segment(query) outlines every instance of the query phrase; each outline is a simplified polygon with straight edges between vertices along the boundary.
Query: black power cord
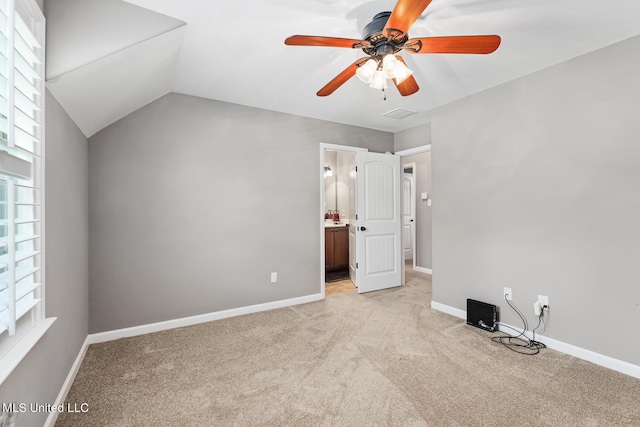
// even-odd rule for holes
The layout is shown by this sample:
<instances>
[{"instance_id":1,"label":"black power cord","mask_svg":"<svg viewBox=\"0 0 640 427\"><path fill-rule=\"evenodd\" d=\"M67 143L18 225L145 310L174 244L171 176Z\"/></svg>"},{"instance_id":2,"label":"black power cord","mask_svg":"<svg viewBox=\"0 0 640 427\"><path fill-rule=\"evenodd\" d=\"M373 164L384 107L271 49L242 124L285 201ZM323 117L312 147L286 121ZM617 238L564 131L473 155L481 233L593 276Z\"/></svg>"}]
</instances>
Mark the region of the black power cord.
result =
<instances>
[{"instance_id":1,"label":"black power cord","mask_svg":"<svg viewBox=\"0 0 640 427\"><path fill-rule=\"evenodd\" d=\"M518 329L502 324L501 325L520 333L516 336L504 335L490 338L494 342L499 342L509 349L517 353L525 355L535 355L539 353L541 349L546 348L546 345L535 340L535 331L539 328L541 324L544 324L543 333L546 328L546 324L543 319L544 313L544 309L542 309L538 318L538 325L533 330L533 339L531 340L527 338L525 334L528 329L528 324L525 318L507 298L505 294L505 300L512 309L516 312L523 322L524 330L520 332Z\"/></svg>"}]
</instances>

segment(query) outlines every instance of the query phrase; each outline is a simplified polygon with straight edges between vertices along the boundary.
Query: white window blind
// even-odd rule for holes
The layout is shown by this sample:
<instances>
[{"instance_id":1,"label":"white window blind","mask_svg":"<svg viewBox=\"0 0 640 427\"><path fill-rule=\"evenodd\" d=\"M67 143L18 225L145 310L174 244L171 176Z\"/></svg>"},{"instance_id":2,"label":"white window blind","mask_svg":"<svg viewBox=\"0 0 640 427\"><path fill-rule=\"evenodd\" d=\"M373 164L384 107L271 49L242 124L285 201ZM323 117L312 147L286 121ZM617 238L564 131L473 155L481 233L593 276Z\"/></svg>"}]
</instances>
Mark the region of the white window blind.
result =
<instances>
[{"instance_id":1,"label":"white window blind","mask_svg":"<svg viewBox=\"0 0 640 427\"><path fill-rule=\"evenodd\" d=\"M33 0L0 0L0 359L4 356L44 318L44 223L43 141L44 133L44 17Z\"/></svg>"}]
</instances>

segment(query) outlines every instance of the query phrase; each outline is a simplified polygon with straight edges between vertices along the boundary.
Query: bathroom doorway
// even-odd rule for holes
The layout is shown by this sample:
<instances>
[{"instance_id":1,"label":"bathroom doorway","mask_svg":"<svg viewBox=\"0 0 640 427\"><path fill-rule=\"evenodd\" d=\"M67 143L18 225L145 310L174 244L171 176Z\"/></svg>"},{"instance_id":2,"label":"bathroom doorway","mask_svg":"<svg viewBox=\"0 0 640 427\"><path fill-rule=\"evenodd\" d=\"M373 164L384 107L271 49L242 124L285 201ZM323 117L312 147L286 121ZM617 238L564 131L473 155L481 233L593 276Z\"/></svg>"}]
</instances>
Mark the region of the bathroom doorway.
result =
<instances>
[{"instance_id":1,"label":"bathroom doorway","mask_svg":"<svg viewBox=\"0 0 640 427\"><path fill-rule=\"evenodd\" d=\"M402 285L403 268L402 261L401 168L401 157L390 153L370 153L368 149L320 143L320 169L319 167L321 203L319 207L320 237L321 295L326 297L326 258L339 256L336 252L330 255L326 252L331 250L330 238L325 239L328 233L326 224L329 221L341 231L348 229L348 250L343 252L348 254L350 279L357 288L357 293L362 293L391 288ZM341 220L337 221L333 217L327 218L331 196L340 198L340 187L337 187L337 194L330 193L329 197L325 197L325 176L329 165L325 165L325 154L330 151L349 152L353 154L352 160L344 163L349 165L349 210L342 213L342 205L336 207ZM333 244L341 238L333 237ZM341 219L348 216L348 220Z\"/></svg>"}]
</instances>

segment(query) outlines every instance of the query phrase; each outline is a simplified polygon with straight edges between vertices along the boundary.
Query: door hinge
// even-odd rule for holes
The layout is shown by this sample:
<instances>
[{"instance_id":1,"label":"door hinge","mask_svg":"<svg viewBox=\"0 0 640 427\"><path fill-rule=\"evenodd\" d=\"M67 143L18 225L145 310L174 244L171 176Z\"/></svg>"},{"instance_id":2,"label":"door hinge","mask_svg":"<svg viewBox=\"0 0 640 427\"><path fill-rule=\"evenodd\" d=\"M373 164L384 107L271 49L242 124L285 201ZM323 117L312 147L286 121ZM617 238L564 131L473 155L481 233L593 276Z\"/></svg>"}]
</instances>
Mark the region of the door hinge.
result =
<instances>
[{"instance_id":1,"label":"door hinge","mask_svg":"<svg viewBox=\"0 0 640 427\"><path fill-rule=\"evenodd\" d=\"M357 165L355 168L356 173L358 170Z\"/></svg>"},{"instance_id":2,"label":"door hinge","mask_svg":"<svg viewBox=\"0 0 640 427\"><path fill-rule=\"evenodd\" d=\"M356 269L358 269L358 263L356 263Z\"/></svg>"},{"instance_id":3,"label":"door hinge","mask_svg":"<svg viewBox=\"0 0 640 427\"><path fill-rule=\"evenodd\" d=\"M356 213L355 218L357 220L358 220L358 216Z\"/></svg>"}]
</instances>

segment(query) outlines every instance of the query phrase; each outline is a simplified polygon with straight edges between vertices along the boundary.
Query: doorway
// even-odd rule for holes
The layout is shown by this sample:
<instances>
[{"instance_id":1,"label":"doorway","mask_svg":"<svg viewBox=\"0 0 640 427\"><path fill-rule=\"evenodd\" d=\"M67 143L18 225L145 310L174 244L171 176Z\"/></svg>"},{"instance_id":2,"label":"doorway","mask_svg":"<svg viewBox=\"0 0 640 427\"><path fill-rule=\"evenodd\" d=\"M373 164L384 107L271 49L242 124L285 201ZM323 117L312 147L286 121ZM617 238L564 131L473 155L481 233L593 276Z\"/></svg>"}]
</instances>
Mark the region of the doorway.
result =
<instances>
[{"instance_id":1,"label":"doorway","mask_svg":"<svg viewBox=\"0 0 640 427\"><path fill-rule=\"evenodd\" d=\"M405 267L411 266L413 270L415 267L415 243L416 237L415 233L416 227L416 194L415 185L417 178L416 163L403 163L403 191L402 195L403 199L403 255Z\"/></svg>"},{"instance_id":2,"label":"doorway","mask_svg":"<svg viewBox=\"0 0 640 427\"><path fill-rule=\"evenodd\" d=\"M405 275L407 271L416 271L432 275L431 221L432 192L431 175L431 144L406 150L395 152L402 157L403 173L403 246L405 257L405 264L403 272L403 283L405 283ZM406 197L410 197L412 203L407 202ZM405 182L404 178L413 179Z\"/></svg>"},{"instance_id":3,"label":"doorway","mask_svg":"<svg viewBox=\"0 0 640 427\"><path fill-rule=\"evenodd\" d=\"M320 144L321 202L320 224L321 248L321 293L326 296L326 280L329 266L342 266L348 260L350 278L360 293L401 286L403 273L402 242L401 184L402 178L401 157L390 153L371 153L366 149L328 144ZM339 159L341 151L352 152L345 155L349 160L343 162L344 181L349 183L342 190L338 186L336 195L325 183L325 174L331 167L327 162L336 150ZM340 249L333 247L341 241L345 243L345 237L338 237L338 232L348 236L348 249L341 252L348 255L340 261L336 260L340 253ZM347 192L348 187L349 202L345 201L340 205L340 191ZM331 215L331 200L335 196L337 200L336 210ZM333 217L337 213L339 220Z\"/></svg>"},{"instance_id":4,"label":"doorway","mask_svg":"<svg viewBox=\"0 0 640 427\"><path fill-rule=\"evenodd\" d=\"M358 292L350 273L350 266L355 258L354 230L349 227L351 218L355 215L355 192L353 176L355 165L355 158L356 152L366 152L368 149L330 144L320 144L321 154L321 169L323 175L321 179L321 199L322 213L321 236L321 290L324 296Z\"/></svg>"},{"instance_id":5,"label":"doorway","mask_svg":"<svg viewBox=\"0 0 640 427\"><path fill-rule=\"evenodd\" d=\"M352 204L350 199L353 192L350 176L350 169L356 160L353 152L337 150L325 150L324 180L325 188L324 224L325 246L325 291L326 295L356 291L355 283L350 276L350 259L354 256L350 251L350 221Z\"/></svg>"}]
</instances>

